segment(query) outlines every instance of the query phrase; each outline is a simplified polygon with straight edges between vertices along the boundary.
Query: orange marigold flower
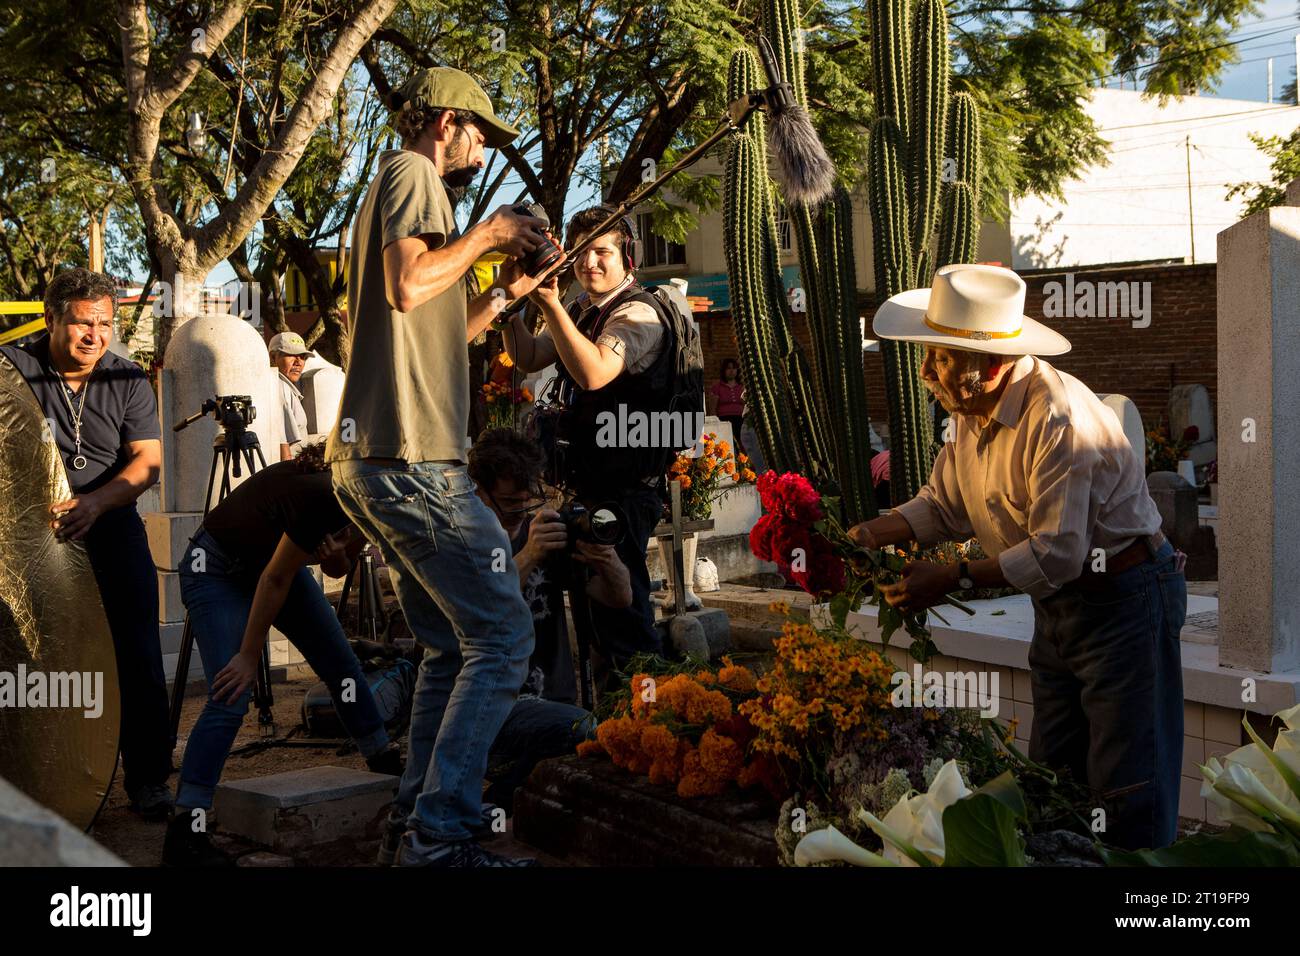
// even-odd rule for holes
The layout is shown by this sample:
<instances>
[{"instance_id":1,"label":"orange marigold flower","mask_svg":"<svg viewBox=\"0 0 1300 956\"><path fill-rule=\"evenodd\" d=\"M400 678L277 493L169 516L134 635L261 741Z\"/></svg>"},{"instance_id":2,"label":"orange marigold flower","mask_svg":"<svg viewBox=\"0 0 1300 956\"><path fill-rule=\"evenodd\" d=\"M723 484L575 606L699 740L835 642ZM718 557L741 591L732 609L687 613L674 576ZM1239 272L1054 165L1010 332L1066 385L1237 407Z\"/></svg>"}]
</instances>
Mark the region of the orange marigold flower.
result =
<instances>
[{"instance_id":1,"label":"orange marigold flower","mask_svg":"<svg viewBox=\"0 0 1300 956\"><path fill-rule=\"evenodd\" d=\"M704 772L723 781L731 781L738 775L743 763L743 754L735 741L718 733L710 728L702 736L698 747L699 763Z\"/></svg>"},{"instance_id":2,"label":"orange marigold flower","mask_svg":"<svg viewBox=\"0 0 1300 956\"><path fill-rule=\"evenodd\" d=\"M691 488L691 479L688 475L684 475L680 477L681 488L684 490Z\"/></svg>"},{"instance_id":3,"label":"orange marigold flower","mask_svg":"<svg viewBox=\"0 0 1300 956\"><path fill-rule=\"evenodd\" d=\"M595 756L606 753L604 748L598 740L584 740L577 745L576 752L581 757Z\"/></svg>"},{"instance_id":4,"label":"orange marigold flower","mask_svg":"<svg viewBox=\"0 0 1300 956\"><path fill-rule=\"evenodd\" d=\"M727 664L718 673L718 682L729 689L739 692L751 692L755 690L757 682L754 674L746 667Z\"/></svg>"}]
</instances>

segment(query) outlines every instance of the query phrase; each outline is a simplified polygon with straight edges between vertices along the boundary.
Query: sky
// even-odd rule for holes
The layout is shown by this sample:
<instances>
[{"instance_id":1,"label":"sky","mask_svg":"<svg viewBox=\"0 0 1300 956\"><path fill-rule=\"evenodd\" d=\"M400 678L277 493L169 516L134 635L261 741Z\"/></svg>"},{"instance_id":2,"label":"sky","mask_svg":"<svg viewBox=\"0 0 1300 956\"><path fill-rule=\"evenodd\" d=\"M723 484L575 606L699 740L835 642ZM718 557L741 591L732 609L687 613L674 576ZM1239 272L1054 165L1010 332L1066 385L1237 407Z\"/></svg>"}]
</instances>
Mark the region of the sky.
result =
<instances>
[{"instance_id":1,"label":"sky","mask_svg":"<svg viewBox=\"0 0 1300 956\"><path fill-rule=\"evenodd\" d=\"M1293 80L1296 63L1295 36L1300 33L1300 0L1263 0L1258 15L1243 23L1233 34L1233 39L1242 41L1237 48L1239 62L1227 68L1218 89L1202 91L1201 95L1262 102L1268 100L1267 59L1273 57L1273 99L1277 102L1281 88ZM598 202L594 184L583 182L574 184L567 197L566 219L579 209ZM208 278L209 285L221 284L234 278L233 270L224 261ZM520 189L518 176L511 176L498 195L503 203L514 197ZM1111 80L1107 86L1118 87L1119 81Z\"/></svg>"}]
</instances>

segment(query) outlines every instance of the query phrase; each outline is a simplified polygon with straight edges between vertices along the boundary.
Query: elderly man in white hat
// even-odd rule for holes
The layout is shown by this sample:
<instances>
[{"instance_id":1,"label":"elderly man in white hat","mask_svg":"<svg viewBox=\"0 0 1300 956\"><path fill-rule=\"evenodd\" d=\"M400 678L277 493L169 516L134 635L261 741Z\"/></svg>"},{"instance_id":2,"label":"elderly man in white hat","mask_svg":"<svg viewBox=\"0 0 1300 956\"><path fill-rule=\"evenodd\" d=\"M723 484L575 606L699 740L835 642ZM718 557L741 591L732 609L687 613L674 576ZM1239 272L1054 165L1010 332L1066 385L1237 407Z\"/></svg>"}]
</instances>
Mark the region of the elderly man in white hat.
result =
<instances>
[{"instance_id":1,"label":"elderly man in white hat","mask_svg":"<svg viewBox=\"0 0 1300 956\"><path fill-rule=\"evenodd\" d=\"M872 324L877 337L924 344L921 378L953 420L926 487L891 513L855 527L851 535L863 546L873 548L915 540L921 545L977 537L990 558L968 563L913 562L885 593L889 604L909 612L935 605L956 589L1013 585L1032 597L1036 629L1029 652L1034 709L1029 756L1090 785L1107 811L1104 842L1128 848L1167 846L1176 835L1184 722L1179 637L1187 609L1183 561L1160 532L1161 517L1147 490L1142 463L1125 439L1119 420L1086 385L1040 358L1066 353L1071 344L1058 333L1024 315L1025 284L1013 271L993 266L953 265L937 270L931 288L906 291L882 304Z\"/></svg>"},{"instance_id":2,"label":"elderly man in white hat","mask_svg":"<svg viewBox=\"0 0 1300 956\"><path fill-rule=\"evenodd\" d=\"M303 373L306 359L314 357L315 353L309 350L302 336L294 332L281 332L272 337L268 345L268 349L272 363L277 369L284 421L284 440L280 446L280 460L289 460L309 437L307 417L298 383Z\"/></svg>"}]
</instances>

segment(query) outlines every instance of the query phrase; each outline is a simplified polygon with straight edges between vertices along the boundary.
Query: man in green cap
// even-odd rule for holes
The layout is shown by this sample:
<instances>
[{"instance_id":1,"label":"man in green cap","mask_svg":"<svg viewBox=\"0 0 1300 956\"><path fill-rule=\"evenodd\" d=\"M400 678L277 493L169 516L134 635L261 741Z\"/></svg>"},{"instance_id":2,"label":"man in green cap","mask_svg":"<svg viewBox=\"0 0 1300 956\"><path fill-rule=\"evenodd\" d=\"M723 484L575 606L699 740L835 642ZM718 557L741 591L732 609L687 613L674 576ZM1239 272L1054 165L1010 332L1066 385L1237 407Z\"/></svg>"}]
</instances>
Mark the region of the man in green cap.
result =
<instances>
[{"instance_id":1,"label":"man in green cap","mask_svg":"<svg viewBox=\"0 0 1300 956\"><path fill-rule=\"evenodd\" d=\"M459 236L446 187L461 189L484 166L484 146L501 148L519 132L495 117L489 98L473 79L456 69L423 70L397 90L395 123L403 148L381 154L376 176L353 222L348 300L352 346L338 421L327 444L336 495L348 516L383 551L406 622L425 650L413 702L406 768L395 806L412 806L396 859L405 866L516 866L535 862L502 858L480 848L475 837L485 831L482 786L489 750L525 678L533 641L532 618L521 592L508 538L491 510L479 499L465 466L470 389L467 345L507 303L537 287L515 261L543 243L545 221L501 208ZM468 302L463 277L480 257L495 250L508 256L493 287Z\"/></svg>"}]
</instances>

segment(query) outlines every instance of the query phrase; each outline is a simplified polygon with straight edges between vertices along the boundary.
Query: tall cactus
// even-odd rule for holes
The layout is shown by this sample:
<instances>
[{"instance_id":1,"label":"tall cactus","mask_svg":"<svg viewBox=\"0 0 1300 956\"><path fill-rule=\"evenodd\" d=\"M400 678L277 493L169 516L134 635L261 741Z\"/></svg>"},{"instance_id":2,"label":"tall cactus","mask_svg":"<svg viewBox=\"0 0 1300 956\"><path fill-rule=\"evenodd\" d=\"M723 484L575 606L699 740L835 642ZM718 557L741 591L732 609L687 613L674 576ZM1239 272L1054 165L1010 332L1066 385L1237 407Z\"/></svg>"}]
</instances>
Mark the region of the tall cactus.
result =
<instances>
[{"instance_id":1,"label":"tall cactus","mask_svg":"<svg viewBox=\"0 0 1300 956\"><path fill-rule=\"evenodd\" d=\"M791 336L786 378L795 397L794 406L808 409L802 418L811 441L827 465L819 479L823 491L840 496L846 517L855 521L875 516L876 508L870 480L867 408L861 358L862 344L853 257L852 210L848 194L840 188L833 198L815 209L793 201L787 204L799 261L802 292L795 304L806 312L812 344L812 369ZM806 108L807 98L799 0L765 0L762 6L764 35L770 40L782 75L791 85L796 100ZM773 241L767 262L768 272L779 277L779 257L773 218L771 233ZM790 330L787 320L773 324L780 335ZM773 314L786 314L780 303L773 302Z\"/></svg>"},{"instance_id":2,"label":"tall cactus","mask_svg":"<svg viewBox=\"0 0 1300 956\"><path fill-rule=\"evenodd\" d=\"M871 50L877 114L868 144L868 190L873 226L873 252L877 294L882 299L913 288L929 285L934 268L974 259L978 224L979 138L978 110L969 94L948 95L950 61L944 0L870 0ZM933 460L932 425L919 372L923 349L913 343L882 341L891 441L891 496L896 503L914 497L926 480Z\"/></svg>"},{"instance_id":3,"label":"tall cactus","mask_svg":"<svg viewBox=\"0 0 1300 956\"><path fill-rule=\"evenodd\" d=\"M771 278L766 269L766 221L770 198L763 173L763 130L761 117L754 117L749 130L735 136L728 145L723 194L723 217L728 286L731 290L732 320L741 354L741 373L745 381L745 394L765 463L781 472L800 467L792 439L790 408L779 356L775 350L770 319ZM738 51L732 59L727 78L727 99L735 99L752 89L759 69L748 51Z\"/></svg>"}]
</instances>

